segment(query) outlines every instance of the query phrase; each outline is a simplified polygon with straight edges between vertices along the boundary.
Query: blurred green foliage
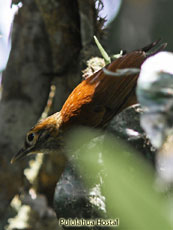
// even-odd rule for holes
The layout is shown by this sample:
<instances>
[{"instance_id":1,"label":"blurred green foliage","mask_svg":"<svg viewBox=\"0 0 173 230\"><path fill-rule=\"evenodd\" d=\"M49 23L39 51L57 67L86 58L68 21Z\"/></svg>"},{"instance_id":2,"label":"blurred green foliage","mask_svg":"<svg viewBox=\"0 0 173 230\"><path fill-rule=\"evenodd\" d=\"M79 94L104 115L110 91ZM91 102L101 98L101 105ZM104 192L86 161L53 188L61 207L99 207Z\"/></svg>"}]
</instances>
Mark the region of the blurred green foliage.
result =
<instances>
[{"instance_id":1,"label":"blurred green foliage","mask_svg":"<svg viewBox=\"0 0 173 230\"><path fill-rule=\"evenodd\" d=\"M102 158L102 162L104 166L104 179L101 185L102 191L106 198L107 210L110 218L119 218L120 222L118 229L143 230L151 230L155 229L160 230L167 230L171 229L171 226L168 213L167 200L164 195L158 192L155 185L155 174L153 169L132 149L125 144L116 140L113 136L103 134L94 130L86 129L79 129L79 130L72 132L68 140L70 152L71 154L75 154L76 164L88 188L93 182L98 183L98 176L100 172L100 160L98 156L101 152ZM81 149L78 151L75 149Z\"/></svg>"}]
</instances>

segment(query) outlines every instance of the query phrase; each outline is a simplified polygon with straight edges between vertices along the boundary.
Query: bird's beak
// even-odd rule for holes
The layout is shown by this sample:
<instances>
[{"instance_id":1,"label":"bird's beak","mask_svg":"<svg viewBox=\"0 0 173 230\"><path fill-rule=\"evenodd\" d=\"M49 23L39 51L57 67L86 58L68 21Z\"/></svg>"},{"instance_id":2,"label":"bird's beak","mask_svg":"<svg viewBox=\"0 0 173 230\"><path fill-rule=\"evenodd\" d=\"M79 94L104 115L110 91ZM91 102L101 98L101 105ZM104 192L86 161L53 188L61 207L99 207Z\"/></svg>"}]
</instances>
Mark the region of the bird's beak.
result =
<instances>
[{"instance_id":1,"label":"bird's beak","mask_svg":"<svg viewBox=\"0 0 173 230\"><path fill-rule=\"evenodd\" d=\"M31 151L30 149L26 149L22 148L16 155L15 154L11 160L11 164L12 164L18 160L23 158L28 155Z\"/></svg>"}]
</instances>

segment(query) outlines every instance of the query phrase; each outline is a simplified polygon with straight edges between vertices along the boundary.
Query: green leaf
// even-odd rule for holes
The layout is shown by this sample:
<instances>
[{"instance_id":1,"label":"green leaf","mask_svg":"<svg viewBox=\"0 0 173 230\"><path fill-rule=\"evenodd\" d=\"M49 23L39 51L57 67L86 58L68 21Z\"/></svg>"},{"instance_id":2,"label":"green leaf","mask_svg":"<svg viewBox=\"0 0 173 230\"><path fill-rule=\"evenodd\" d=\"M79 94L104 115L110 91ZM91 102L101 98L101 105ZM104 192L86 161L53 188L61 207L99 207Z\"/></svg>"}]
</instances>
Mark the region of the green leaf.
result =
<instances>
[{"instance_id":1,"label":"green leaf","mask_svg":"<svg viewBox=\"0 0 173 230\"><path fill-rule=\"evenodd\" d=\"M98 40L96 36L94 36L94 39L97 46L101 54L104 59L106 64L110 64L111 63L111 59L103 47Z\"/></svg>"},{"instance_id":2,"label":"green leaf","mask_svg":"<svg viewBox=\"0 0 173 230\"><path fill-rule=\"evenodd\" d=\"M76 163L87 185L90 186L91 178L95 178L95 183L99 182L97 176L100 171L100 165L98 159L98 154L102 153L102 157L106 176L102 184L102 189L106 198L109 217L114 218L119 218L120 222L118 229L129 230L167 230L171 229L171 226L168 213L167 201L162 194L157 191L155 187L155 177L154 170L144 161L146 160L140 158L135 151L131 149L123 143L119 142L112 136L105 136L103 141L103 135L99 137L101 134L92 130L84 129L72 134L73 137L70 140L70 146L72 150L84 145L78 152L78 155ZM95 146L91 140L95 139Z\"/></svg>"}]
</instances>

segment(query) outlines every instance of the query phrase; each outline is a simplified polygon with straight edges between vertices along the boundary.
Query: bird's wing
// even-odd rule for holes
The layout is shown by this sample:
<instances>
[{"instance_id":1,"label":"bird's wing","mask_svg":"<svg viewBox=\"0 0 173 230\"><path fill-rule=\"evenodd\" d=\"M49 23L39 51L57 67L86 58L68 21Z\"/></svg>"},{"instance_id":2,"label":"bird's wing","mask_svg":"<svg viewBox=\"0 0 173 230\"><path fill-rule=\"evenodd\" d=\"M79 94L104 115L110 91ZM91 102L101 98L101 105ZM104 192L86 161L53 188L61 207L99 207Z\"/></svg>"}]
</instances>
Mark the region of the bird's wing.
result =
<instances>
[{"instance_id":1,"label":"bird's wing","mask_svg":"<svg viewBox=\"0 0 173 230\"><path fill-rule=\"evenodd\" d=\"M120 112L127 107L133 104L137 103L135 92L136 82L137 82L138 74L127 74L123 75L119 76L121 77L108 75L102 71L98 74L101 76L97 76L99 80L99 83L95 90L93 98L93 104L94 102L100 105L103 105L105 109L105 112L102 118L102 121L97 125L100 127L104 126L108 122L112 119L112 117ZM145 52L141 51L135 51L125 55L117 60L113 62L108 66L106 68L110 71L115 72L120 69L135 68L140 68L146 57L146 56ZM97 81L96 78L95 76L95 81Z\"/></svg>"},{"instance_id":2,"label":"bird's wing","mask_svg":"<svg viewBox=\"0 0 173 230\"><path fill-rule=\"evenodd\" d=\"M75 125L78 124L96 127L103 127L111 120L113 116L117 114L127 107L137 102L135 90L138 74L123 74L120 72L119 76L114 76L110 74L106 74L104 70L102 69L97 72L88 78L83 81L75 88L66 101L61 111L62 118L64 127L73 124ZM140 68L142 64L148 56L152 56L152 53L148 54L147 52L157 44L153 43L142 49L138 51L134 51L124 55L105 67L109 71L118 73L118 70L132 68Z\"/></svg>"}]
</instances>

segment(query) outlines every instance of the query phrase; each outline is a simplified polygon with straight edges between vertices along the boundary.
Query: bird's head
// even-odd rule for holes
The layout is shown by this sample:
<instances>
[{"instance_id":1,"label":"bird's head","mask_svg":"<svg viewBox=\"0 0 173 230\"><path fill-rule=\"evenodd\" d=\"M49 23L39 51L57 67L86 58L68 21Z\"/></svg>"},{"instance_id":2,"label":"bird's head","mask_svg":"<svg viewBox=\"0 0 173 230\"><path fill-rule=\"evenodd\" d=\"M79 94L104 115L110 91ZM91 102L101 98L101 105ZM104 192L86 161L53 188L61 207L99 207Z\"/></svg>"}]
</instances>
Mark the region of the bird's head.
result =
<instances>
[{"instance_id":1,"label":"bird's head","mask_svg":"<svg viewBox=\"0 0 173 230\"><path fill-rule=\"evenodd\" d=\"M42 153L50 153L57 152L61 147L63 143L63 140L62 135L60 130L61 122L61 114L58 112L40 121L27 133L25 138L24 147L12 158L11 163L15 162L15 161L24 157L31 154Z\"/></svg>"}]
</instances>

